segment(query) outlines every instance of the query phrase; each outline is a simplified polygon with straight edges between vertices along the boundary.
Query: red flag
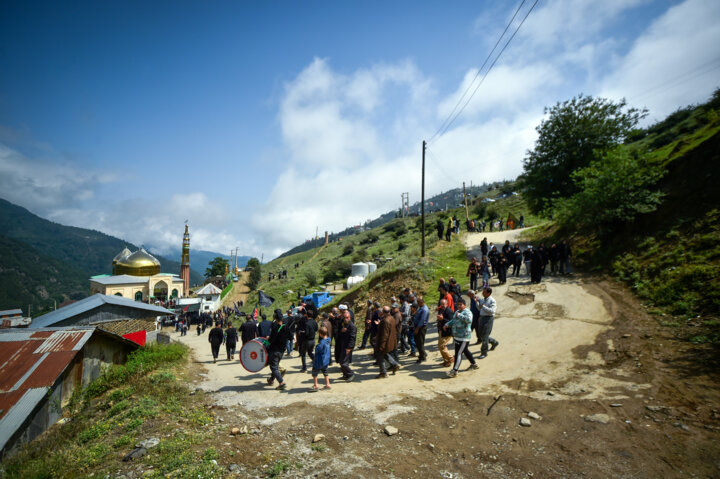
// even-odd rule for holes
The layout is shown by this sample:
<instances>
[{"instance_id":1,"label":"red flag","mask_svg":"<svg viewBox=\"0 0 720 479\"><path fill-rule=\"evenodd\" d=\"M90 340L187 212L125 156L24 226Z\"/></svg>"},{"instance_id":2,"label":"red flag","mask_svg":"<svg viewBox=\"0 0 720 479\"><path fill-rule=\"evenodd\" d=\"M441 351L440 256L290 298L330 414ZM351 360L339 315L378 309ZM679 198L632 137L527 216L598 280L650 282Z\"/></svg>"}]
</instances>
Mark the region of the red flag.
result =
<instances>
[{"instance_id":1,"label":"red flag","mask_svg":"<svg viewBox=\"0 0 720 479\"><path fill-rule=\"evenodd\" d=\"M255 307L252 314L253 319L257 319L258 315L258 309L259 308Z\"/></svg>"}]
</instances>

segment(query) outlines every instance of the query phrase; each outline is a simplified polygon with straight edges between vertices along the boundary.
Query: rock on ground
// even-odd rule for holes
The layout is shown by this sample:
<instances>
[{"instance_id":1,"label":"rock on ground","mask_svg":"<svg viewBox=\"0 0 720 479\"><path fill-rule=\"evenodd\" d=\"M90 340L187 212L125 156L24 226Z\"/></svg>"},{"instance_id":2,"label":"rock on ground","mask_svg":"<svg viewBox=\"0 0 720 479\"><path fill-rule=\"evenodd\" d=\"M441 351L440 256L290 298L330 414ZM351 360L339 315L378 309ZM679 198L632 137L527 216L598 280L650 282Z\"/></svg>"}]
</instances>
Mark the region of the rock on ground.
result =
<instances>
[{"instance_id":1,"label":"rock on ground","mask_svg":"<svg viewBox=\"0 0 720 479\"><path fill-rule=\"evenodd\" d=\"M591 422L605 424L609 423L610 419L610 418L607 414L599 413L597 414L596 414L585 416L584 420L587 422Z\"/></svg>"}]
</instances>

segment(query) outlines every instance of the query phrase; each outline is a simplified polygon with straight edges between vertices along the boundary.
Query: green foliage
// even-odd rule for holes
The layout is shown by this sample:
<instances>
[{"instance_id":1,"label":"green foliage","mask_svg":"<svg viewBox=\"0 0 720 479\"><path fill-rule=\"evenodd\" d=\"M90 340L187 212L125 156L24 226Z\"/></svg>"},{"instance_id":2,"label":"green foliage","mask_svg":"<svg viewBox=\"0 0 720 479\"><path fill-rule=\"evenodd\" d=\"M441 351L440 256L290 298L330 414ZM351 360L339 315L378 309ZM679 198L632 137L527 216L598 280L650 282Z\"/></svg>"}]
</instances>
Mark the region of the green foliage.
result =
<instances>
[{"instance_id":1,"label":"green foliage","mask_svg":"<svg viewBox=\"0 0 720 479\"><path fill-rule=\"evenodd\" d=\"M703 315L716 316L720 315L720 253L717 248L720 243L720 212L712 209L705 217L682 229L673 229L662 239L647 238L638 248L619 257L613 264L613 271L617 277L626 282L636 291L638 295L663 310L676 315Z\"/></svg>"},{"instance_id":2,"label":"green foliage","mask_svg":"<svg viewBox=\"0 0 720 479\"><path fill-rule=\"evenodd\" d=\"M480 201L474 206L473 211L472 209L474 215L478 218L484 218L487 211L487 203L484 203Z\"/></svg>"},{"instance_id":3,"label":"green foliage","mask_svg":"<svg viewBox=\"0 0 720 479\"><path fill-rule=\"evenodd\" d=\"M232 281L228 283L222 291L221 294L221 299L225 299L224 298L233 288L234 283Z\"/></svg>"},{"instance_id":4,"label":"green foliage","mask_svg":"<svg viewBox=\"0 0 720 479\"><path fill-rule=\"evenodd\" d=\"M487 218L489 221L493 221L499 218L500 216L496 208L494 207L491 207L486 210Z\"/></svg>"},{"instance_id":5,"label":"green foliage","mask_svg":"<svg viewBox=\"0 0 720 479\"><path fill-rule=\"evenodd\" d=\"M664 168L648 162L646 157L635 150L620 146L606 154L599 160L593 160L589 166L573 172L571 176L576 185L577 193L570 197L556 200L556 214L559 223L571 229L584 228L592 228L601 235L609 233L620 223L632 221L637 215L654 211L660 203L663 194L654 188L664 174Z\"/></svg>"},{"instance_id":6,"label":"green foliage","mask_svg":"<svg viewBox=\"0 0 720 479\"><path fill-rule=\"evenodd\" d=\"M354 249L354 245L352 243L348 242L343 249L343 250L342 254L347 256L348 255L352 254Z\"/></svg>"},{"instance_id":7,"label":"green foliage","mask_svg":"<svg viewBox=\"0 0 720 479\"><path fill-rule=\"evenodd\" d=\"M364 245L376 243L379 239L379 238L378 234L372 231L366 234L364 238L360 241L360 244Z\"/></svg>"},{"instance_id":8,"label":"green foliage","mask_svg":"<svg viewBox=\"0 0 720 479\"><path fill-rule=\"evenodd\" d=\"M309 270L311 271L305 271L304 276L310 286L317 284L318 279L318 275L316 271Z\"/></svg>"},{"instance_id":9,"label":"green foliage","mask_svg":"<svg viewBox=\"0 0 720 479\"><path fill-rule=\"evenodd\" d=\"M216 276L225 276L226 269L230 268L229 267L229 261L221 257L216 257L211 261L209 262L208 267L205 272L205 277L208 278Z\"/></svg>"},{"instance_id":10,"label":"green foliage","mask_svg":"<svg viewBox=\"0 0 720 479\"><path fill-rule=\"evenodd\" d=\"M39 311L50 311L56 302L60 303L69 299L81 299L87 295L88 283L87 274L81 270L64 262L45 255L25 244L0 235L0 303L0 309L12 309L21 307L26 315L37 316ZM27 311L28 305L32 305L32 311Z\"/></svg>"},{"instance_id":11,"label":"green foliage","mask_svg":"<svg viewBox=\"0 0 720 479\"><path fill-rule=\"evenodd\" d=\"M293 466L287 461L282 459L276 461L267 469L266 474L272 478L281 476L284 472Z\"/></svg>"},{"instance_id":12,"label":"green foliage","mask_svg":"<svg viewBox=\"0 0 720 479\"><path fill-rule=\"evenodd\" d=\"M124 365L113 365L106 369L101 376L90 384L84 391L84 398L89 399L96 397L112 388L121 386L127 383L137 376L144 375L163 365L169 365L177 363L185 358L188 350L186 346L178 343L173 343L166 345L161 345L157 343L153 343L130 354L127 361Z\"/></svg>"},{"instance_id":13,"label":"green foliage","mask_svg":"<svg viewBox=\"0 0 720 479\"><path fill-rule=\"evenodd\" d=\"M572 172L585 167L624 140L646 114L645 110L626 108L626 102L622 100L616 103L606 99L581 95L544 110L549 116L537 127L538 137L534 149L528 152L524 162L523 184L530 208L535 212L541 211L556 199L569 197L578 191L578 187L571 177Z\"/></svg>"},{"instance_id":14,"label":"green foliage","mask_svg":"<svg viewBox=\"0 0 720 479\"><path fill-rule=\"evenodd\" d=\"M247 267L251 268L247 283L247 285L250 289L252 291L256 290L261 280L261 276L262 274L260 262L257 258L254 257L248 260Z\"/></svg>"}]
</instances>

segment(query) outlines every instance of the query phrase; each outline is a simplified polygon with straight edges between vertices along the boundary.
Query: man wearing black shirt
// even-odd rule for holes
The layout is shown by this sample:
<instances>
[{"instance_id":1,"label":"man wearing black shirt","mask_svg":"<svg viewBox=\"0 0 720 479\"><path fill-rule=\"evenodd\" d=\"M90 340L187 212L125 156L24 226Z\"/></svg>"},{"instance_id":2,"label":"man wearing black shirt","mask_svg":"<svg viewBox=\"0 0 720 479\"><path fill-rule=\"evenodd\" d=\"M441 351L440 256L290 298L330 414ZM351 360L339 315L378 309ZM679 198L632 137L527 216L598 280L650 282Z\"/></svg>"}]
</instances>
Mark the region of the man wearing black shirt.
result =
<instances>
[{"instance_id":1,"label":"man wearing black shirt","mask_svg":"<svg viewBox=\"0 0 720 479\"><path fill-rule=\"evenodd\" d=\"M241 326L241 338L243 345L248 342L258 337L258 326L256 321L249 315Z\"/></svg>"},{"instance_id":2,"label":"man wearing black shirt","mask_svg":"<svg viewBox=\"0 0 720 479\"><path fill-rule=\"evenodd\" d=\"M223 331L218 322L215 326L209 333L208 339L211 345L211 349L213 357L214 363L216 362L219 354L219 350L222 343L223 343L224 337Z\"/></svg>"},{"instance_id":3,"label":"man wearing black shirt","mask_svg":"<svg viewBox=\"0 0 720 479\"><path fill-rule=\"evenodd\" d=\"M283 322L283 315L275 315L275 320L271 326L271 330L268 341L269 345L268 350L269 360L268 360L271 372L271 376L267 381L268 385L272 385L276 378L279 384L275 389L282 390L286 389L286 384L281 373L280 362L285 352L287 342L291 334L290 329L292 317Z\"/></svg>"},{"instance_id":4,"label":"man wearing black shirt","mask_svg":"<svg viewBox=\"0 0 720 479\"><path fill-rule=\"evenodd\" d=\"M238 335L237 330L233 327L231 322L228 322L228 327L225 332L225 340L227 356L227 361L233 360L238 339Z\"/></svg>"},{"instance_id":5,"label":"man wearing black shirt","mask_svg":"<svg viewBox=\"0 0 720 479\"><path fill-rule=\"evenodd\" d=\"M314 361L315 357L314 352L315 342L315 338L318 328L316 320L311 316L310 312L306 310L305 315L298 322L298 332L299 352L301 359L302 367L301 372L307 372L306 361L306 354L310 357L311 361Z\"/></svg>"}]
</instances>

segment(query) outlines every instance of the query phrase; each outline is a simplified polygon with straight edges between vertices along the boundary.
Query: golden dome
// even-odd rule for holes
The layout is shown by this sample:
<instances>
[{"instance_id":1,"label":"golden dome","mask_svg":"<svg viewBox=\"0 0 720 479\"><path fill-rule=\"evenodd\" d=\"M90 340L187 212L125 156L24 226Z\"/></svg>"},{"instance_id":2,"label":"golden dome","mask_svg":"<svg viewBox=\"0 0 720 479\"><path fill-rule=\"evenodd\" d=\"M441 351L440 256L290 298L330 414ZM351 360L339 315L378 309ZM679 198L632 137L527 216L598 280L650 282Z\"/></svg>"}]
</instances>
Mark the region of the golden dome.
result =
<instances>
[{"instance_id":1,"label":"golden dome","mask_svg":"<svg viewBox=\"0 0 720 479\"><path fill-rule=\"evenodd\" d=\"M160 262L142 248L141 249L117 260L114 265L113 270L113 275L120 275L125 274L135 276L151 276L160 273L161 267Z\"/></svg>"},{"instance_id":2,"label":"golden dome","mask_svg":"<svg viewBox=\"0 0 720 479\"><path fill-rule=\"evenodd\" d=\"M126 247L119 253L114 257L112 262L113 266L124 258L130 255L131 251Z\"/></svg>"}]
</instances>

